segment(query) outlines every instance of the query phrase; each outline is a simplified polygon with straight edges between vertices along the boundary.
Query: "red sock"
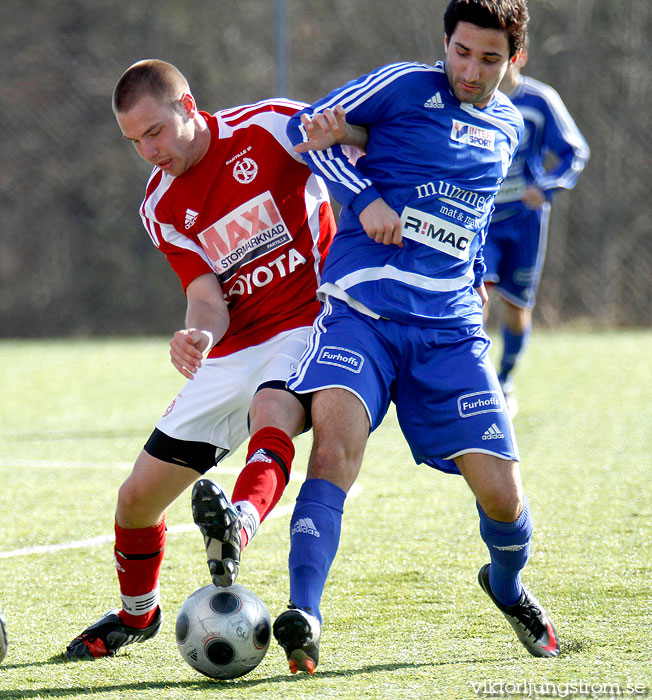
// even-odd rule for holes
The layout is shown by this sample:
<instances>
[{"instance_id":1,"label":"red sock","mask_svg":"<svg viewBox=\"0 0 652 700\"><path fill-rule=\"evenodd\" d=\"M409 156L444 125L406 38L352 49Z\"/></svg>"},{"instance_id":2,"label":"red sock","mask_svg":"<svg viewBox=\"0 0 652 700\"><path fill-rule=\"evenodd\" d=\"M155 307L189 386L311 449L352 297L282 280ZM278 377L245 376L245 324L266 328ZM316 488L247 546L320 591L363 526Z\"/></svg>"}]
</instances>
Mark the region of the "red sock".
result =
<instances>
[{"instance_id":1,"label":"red sock","mask_svg":"<svg viewBox=\"0 0 652 700\"><path fill-rule=\"evenodd\" d=\"M118 573L123 609L118 613L123 622L133 627L142 628L147 627L151 622L159 605L159 574L163 558L166 535L165 522L163 519L158 526L136 529L125 529L115 524L116 537L114 550L116 567Z\"/></svg>"},{"instance_id":2,"label":"red sock","mask_svg":"<svg viewBox=\"0 0 652 700\"><path fill-rule=\"evenodd\" d=\"M239 476L233 490L232 502L248 501L257 509L261 523L280 499L287 484L295 451L291 438L282 430L272 427L266 427L259 430L250 438L245 466ZM241 533L242 547L244 548L249 538L244 528Z\"/></svg>"}]
</instances>

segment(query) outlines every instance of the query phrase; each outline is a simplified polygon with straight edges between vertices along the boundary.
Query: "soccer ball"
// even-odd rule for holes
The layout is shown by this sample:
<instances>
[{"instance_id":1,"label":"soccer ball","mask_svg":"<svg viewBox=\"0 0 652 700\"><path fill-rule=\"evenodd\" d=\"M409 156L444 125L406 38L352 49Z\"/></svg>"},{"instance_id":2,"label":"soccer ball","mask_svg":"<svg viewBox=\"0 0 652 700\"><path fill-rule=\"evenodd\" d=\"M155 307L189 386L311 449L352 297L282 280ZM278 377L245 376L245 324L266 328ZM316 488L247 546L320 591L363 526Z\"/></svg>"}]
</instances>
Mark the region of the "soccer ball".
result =
<instances>
[{"instance_id":1,"label":"soccer ball","mask_svg":"<svg viewBox=\"0 0 652 700\"><path fill-rule=\"evenodd\" d=\"M178 648L184 660L192 667L204 675L220 679L232 679L244 675L256 667L263 659L269 646L271 634L271 622L269 612L261 599L250 590L238 583L222 589L210 584L192 593L183 603L177 616L175 633Z\"/></svg>"}]
</instances>

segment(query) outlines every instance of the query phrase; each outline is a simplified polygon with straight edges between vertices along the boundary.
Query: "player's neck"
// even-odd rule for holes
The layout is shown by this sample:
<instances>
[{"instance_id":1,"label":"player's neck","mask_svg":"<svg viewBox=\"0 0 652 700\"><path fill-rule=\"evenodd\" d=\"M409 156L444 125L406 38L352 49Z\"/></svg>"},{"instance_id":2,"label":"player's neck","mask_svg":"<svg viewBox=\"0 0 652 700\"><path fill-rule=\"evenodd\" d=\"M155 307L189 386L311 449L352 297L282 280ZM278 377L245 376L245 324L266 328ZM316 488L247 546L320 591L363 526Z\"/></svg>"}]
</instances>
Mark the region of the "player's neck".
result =
<instances>
[{"instance_id":1,"label":"player's neck","mask_svg":"<svg viewBox=\"0 0 652 700\"><path fill-rule=\"evenodd\" d=\"M519 87L522 81L520 73L512 73L505 76L500 85L500 90L508 96L511 96Z\"/></svg>"},{"instance_id":2,"label":"player's neck","mask_svg":"<svg viewBox=\"0 0 652 700\"><path fill-rule=\"evenodd\" d=\"M209 149L211 141L211 131L206 121L202 115L198 113L197 117L195 137L196 141L196 154L192 165L195 165L205 156Z\"/></svg>"}]
</instances>

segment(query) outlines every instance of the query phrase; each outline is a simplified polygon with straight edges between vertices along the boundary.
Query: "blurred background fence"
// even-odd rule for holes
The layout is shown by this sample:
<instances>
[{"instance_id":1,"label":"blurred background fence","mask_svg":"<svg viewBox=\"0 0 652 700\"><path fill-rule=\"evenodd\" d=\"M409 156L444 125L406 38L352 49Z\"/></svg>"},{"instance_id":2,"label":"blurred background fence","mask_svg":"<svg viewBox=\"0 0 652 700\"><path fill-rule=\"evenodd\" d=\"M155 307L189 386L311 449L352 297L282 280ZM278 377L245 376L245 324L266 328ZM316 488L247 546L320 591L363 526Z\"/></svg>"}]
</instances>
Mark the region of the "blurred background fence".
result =
<instances>
[{"instance_id":1,"label":"blurred background fence","mask_svg":"<svg viewBox=\"0 0 652 700\"><path fill-rule=\"evenodd\" d=\"M188 77L201 109L212 111L281 94L310 102L338 85L377 66L397 60L434 61L443 57L443 0L64 0L2 0L0 7L0 124L0 337L168 333L181 325L185 306L179 281L143 230L137 213L149 170L121 136L109 106L113 86L124 69L140 58L158 57L176 64ZM536 312L537 324L553 326L580 321L602 326L652 325L651 72L652 1L648 0L530 0L531 40L529 74L555 86L590 144L593 156L574 191L557 196L553 210L548 257Z\"/></svg>"}]
</instances>

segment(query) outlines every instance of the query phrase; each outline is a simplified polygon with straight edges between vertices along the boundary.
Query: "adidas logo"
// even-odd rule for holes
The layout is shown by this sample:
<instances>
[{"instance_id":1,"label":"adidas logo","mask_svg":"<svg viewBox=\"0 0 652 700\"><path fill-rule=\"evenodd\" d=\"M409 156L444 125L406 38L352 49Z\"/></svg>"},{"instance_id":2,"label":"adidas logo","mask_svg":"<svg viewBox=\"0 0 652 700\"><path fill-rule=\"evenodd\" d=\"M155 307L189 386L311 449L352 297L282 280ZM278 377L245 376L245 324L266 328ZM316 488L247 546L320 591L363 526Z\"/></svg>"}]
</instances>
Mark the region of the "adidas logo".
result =
<instances>
[{"instance_id":1,"label":"adidas logo","mask_svg":"<svg viewBox=\"0 0 652 700\"><path fill-rule=\"evenodd\" d=\"M199 660L198 659L198 653L196 649L194 648L188 652L188 656L194 660L195 661Z\"/></svg>"},{"instance_id":2,"label":"adidas logo","mask_svg":"<svg viewBox=\"0 0 652 700\"><path fill-rule=\"evenodd\" d=\"M199 213L189 208L187 208L185 216L185 229L188 230L194 225Z\"/></svg>"},{"instance_id":3,"label":"adidas logo","mask_svg":"<svg viewBox=\"0 0 652 700\"><path fill-rule=\"evenodd\" d=\"M255 462L259 462L272 463L273 460L267 456L263 448L261 448L254 453L248 461L247 464Z\"/></svg>"},{"instance_id":4,"label":"adidas logo","mask_svg":"<svg viewBox=\"0 0 652 700\"><path fill-rule=\"evenodd\" d=\"M320 533L316 528L313 521L309 518L301 518L291 527L291 536L299 533L311 535L318 538L320 537Z\"/></svg>"},{"instance_id":5,"label":"adidas logo","mask_svg":"<svg viewBox=\"0 0 652 700\"><path fill-rule=\"evenodd\" d=\"M529 543L519 544L501 546L497 545L492 545L494 549L505 551L519 551L527 547Z\"/></svg>"},{"instance_id":6,"label":"adidas logo","mask_svg":"<svg viewBox=\"0 0 652 700\"><path fill-rule=\"evenodd\" d=\"M484 440L501 439L505 437L503 433L499 430L498 426L494 423L486 430L482 438Z\"/></svg>"},{"instance_id":7,"label":"adidas logo","mask_svg":"<svg viewBox=\"0 0 652 700\"><path fill-rule=\"evenodd\" d=\"M439 92L438 92L430 98L424 103L424 107L428 108L441 109L445 106Z\"/></svg>"}]
</instances>

